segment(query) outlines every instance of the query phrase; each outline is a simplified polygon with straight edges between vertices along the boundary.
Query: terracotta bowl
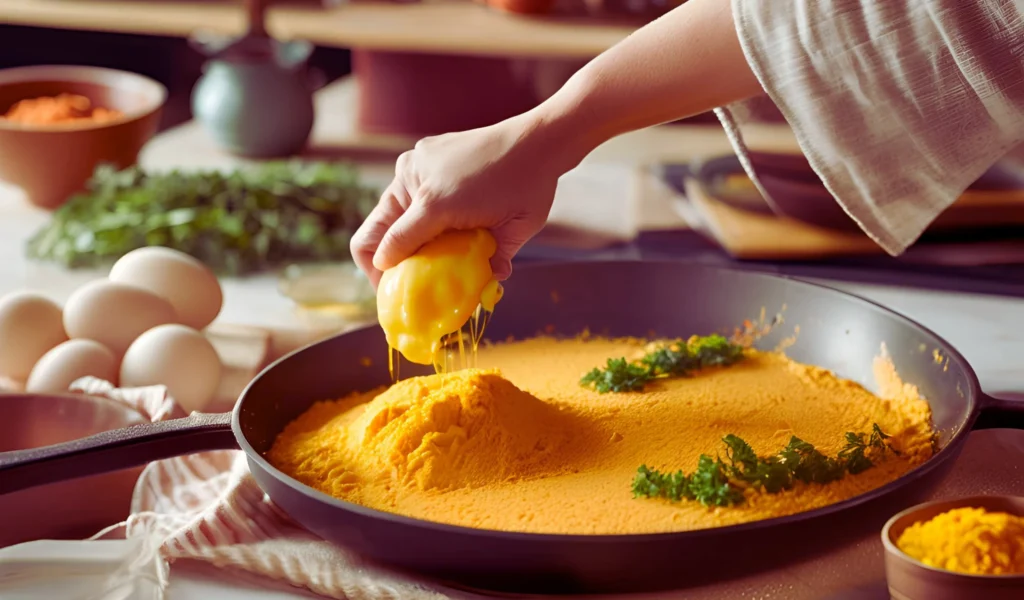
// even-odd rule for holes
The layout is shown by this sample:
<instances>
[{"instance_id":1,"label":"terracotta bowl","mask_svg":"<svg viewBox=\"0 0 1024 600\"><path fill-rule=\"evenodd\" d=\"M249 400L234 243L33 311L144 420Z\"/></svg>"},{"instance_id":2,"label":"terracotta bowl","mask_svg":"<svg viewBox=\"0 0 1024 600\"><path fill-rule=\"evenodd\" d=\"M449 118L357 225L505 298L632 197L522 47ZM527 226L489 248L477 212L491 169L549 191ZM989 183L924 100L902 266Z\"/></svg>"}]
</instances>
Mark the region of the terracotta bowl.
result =
<instances>
[{"instance_id":1,"label":"terracotta bowl","mask_svg":"<svg viewBox=\"0 0 1024 600\"><path fill-rule=\"evenodd\" d=\"M20 100L69 93L85 96L95 105L124 113L120 119L99 123L69 123L44 126L26 125L0 119L0 179L22 188L32 204L48 209L59 207L73 194L82 190L98 164L109 163L121 169L135 164L140 149L157 131L161 110L167 98L167 89L156 81L137 74L103 68L79 66L31 66L0 70L0 117Z\"/></svg>"},{"instance_id":2,"label":"terracotta bowl","mask_svg":"<svg viewBox=\"0 0 1024 600\"><path fill-rule=\"evenodd\" d=\"M103 528L123 520L128 516L133 489L142 469L138 467L107 474L87 477L28 489L0 496L0 547L37 539L80 539L91 536ZM138 412L110 400L77 394L44 395L17 393L0 393L0 410L3 414L0 424L0 452L40 447L73 440L105 431L146 422Z\"/></svg>"},{"instance_id":3,"label":"terracotta bowl","mask_svg":"<svg viewBox=\"0 0 1024 600\"><path fill-rule=\"evenodd\" d=\"M894 516L887 522L882 531L882 539L885 550L885 562L888 587L892 600L1019 600L1024 597L1024 575L1002 575L998 576L961 574L928 566L902 552L896 545L896 541L906 528L915 523L928 520L944 512L957 508L972 507L1024 516L1024 497L1012 496L979 496L952 500L931 502L912 507Z\"/></svg>"}]
</instances>

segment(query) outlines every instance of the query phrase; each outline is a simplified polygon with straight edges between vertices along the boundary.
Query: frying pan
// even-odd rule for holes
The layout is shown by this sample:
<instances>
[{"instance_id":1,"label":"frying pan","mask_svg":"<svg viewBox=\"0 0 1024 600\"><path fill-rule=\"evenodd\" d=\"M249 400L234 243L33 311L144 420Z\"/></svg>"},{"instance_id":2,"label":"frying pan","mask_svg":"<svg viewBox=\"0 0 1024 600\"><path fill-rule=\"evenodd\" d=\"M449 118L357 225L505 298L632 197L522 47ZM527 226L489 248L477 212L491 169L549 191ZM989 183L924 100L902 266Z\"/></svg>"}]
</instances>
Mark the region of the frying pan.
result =
<instances>
[{"instance_id":1,"label":"frying pan","mask_svg":"<svg viewBox=\"0 0 1024 600\"><path fill-rule=\"evenodd\" d=\"M687 336L694 333L731 332L742 321L782 310L783 321L756 345L770 350L800 327L795 343L786 350L793 359L825 367L871 387L873 360L885 345L903 379L917 385L932 407L939 451L932 458L901 478L869 493L826 507L786 517L699 531L635 535L548 535L480 530L429 522L381 512L341 501L307 487L273 468L263 456L281 429L314 402L388 383L385 337L376 326L355 330L305 347L271 364L246 387L231 415L196 414L181 420L136 426L50 447L0 454L0 493L203 450L239 448L246 453L252 475L268 496L294 519L328 541L350 548L373 561L432 577L452 585L518 592L576 592L646 590L693 585L780 566L880 527L891 514L923 498L955 460L971 428L1024 425L1024 407L983 395L973 370L954 348L926 328L871 302L828 288L783 277L673 262L608 261L532 265L516 270L487 332L489 339L532 336L551 326L556 334L573 335L585 330L613 335ZM405 368L404 376L426 372Z\"/></svg>"}]
</instances>

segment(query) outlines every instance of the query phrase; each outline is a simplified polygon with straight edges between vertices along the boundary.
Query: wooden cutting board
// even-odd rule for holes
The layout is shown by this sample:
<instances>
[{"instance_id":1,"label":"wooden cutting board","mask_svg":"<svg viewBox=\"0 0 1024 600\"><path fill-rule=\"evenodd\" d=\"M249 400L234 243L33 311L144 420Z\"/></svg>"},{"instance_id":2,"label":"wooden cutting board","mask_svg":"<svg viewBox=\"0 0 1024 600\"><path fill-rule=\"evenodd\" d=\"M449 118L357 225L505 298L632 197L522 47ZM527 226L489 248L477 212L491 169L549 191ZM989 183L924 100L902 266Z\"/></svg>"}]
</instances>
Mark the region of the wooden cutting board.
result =
<instances>
[{"instance_id":1,"label":"wooden cutting board","mask_svg":"<svg viewBox=\"0 0 1024 600\"><path fill-rule=\"evenodd\" d=\"M729 201L723 200L691 178L685 182L685 197L676 196L673 201L676 210L694 227L713 239L734 258L757 260L817 259L837 256L880 255L885 252L856 227L841 229L822 226L783 215L775 215L761 199L755 187L744 173L729 177L723 188L744 198L750 195L750 201L758 206L745 206L750 202L738 203L735 198ZM967 191L931 224L928 231L954 234L958 231L976 230L995 227L1024 226L1024 190L995 191L971 189ZM1000 262L995 255L985 259L971 259L985 265L992 260Z\"/></svg>"}]
</instances>

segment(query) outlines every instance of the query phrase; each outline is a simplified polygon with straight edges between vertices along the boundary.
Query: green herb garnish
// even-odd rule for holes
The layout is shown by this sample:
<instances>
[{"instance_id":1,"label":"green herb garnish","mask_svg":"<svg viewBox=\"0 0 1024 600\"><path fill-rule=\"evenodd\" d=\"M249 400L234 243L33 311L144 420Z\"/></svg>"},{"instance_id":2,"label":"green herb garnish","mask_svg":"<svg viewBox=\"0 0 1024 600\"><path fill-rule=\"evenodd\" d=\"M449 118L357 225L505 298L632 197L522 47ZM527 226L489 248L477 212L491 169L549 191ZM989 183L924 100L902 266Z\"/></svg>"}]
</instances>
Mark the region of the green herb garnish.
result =
<instances>
[{"instance_id":1,"label":"green herb garnish","mask_svg":"<svg viewBox=\"0 0 1024 600\"><path fill-rule=\"evenodd\" d=\"M745 499L743 489L751 488L773 494L793 487L795 482L824 484L841 479L847 474L859 474L875 465L868 454L899 453L885 441L890 438L874 423L871 434L847 432L845 436L848 444L834 457L826 456L809 443L793 436L785 448L773 456L759 457L747 442L732 433L722 438L728 463L701 454L695 473L688 475L681 470L667 475L643 465L638 470L633 480L632 489L634 497L662 497L673 501L696 500L707 506L729 506L742 503Z\"/></svg>"},{"instance_id":2,"label":"green herb garnish","mask_svg":"<svg viewBox=\"0 0 1024 600\"><path fill-rule=\"evenodd\" d=\"M888 448L898 455L898 452L893 449L884 441L891 437L884 433L877 424L874 424L870 436L860 433L846 432L847 445L839 452L839 458L846 462L847 470L853 474L862 472L872 467L873 463L867 454L870 449L879 450L883 452Z\"/></svg>"},{"instance_id":3,"label":"green herb garnish","mask_svg":"<svg viewBox=\"0 0 1024 600\"><path fill-rule=\"evenodd\" d=\"M697 469L692 475L686 475L681 471L666 475L642 465L638 470L633 482L633 497L663 497L676 502L684 499L697 501L706 506L729 506L743 502L743 491L730 484L726 465L719 459L713 459L709 456L703 454L699 460Z\"/></svg>"},{"instance_id":4,"label":"green herb garnish","mask_svg":"<svg viewBox=\"0 0 1024 600\"><path fill-rule=\"evenodd\" d=\"M590 387L601 393L614 392L642 391L650 381L659 378L685 376L692 372L705 368L730 365L744 358L743 347L730 342L721 335L714 334L704 337L696 336L687 341L676 341L657 348L636 361L631 362L623 358L609 359L604 368L594 368L583 376L580 381L581 386Z\"/></svg>"},{"instance_id":5,"label":"green herb garnish","mask_svg":"<svg viewBox=\"0 0 1024 600\"><path fill-rule=\"evenodd\" d=\"M726 454L731 463L730 470L731 477L744 482L749 486L757 488L763 487L770 493L775 493L792 486L792 473L778 456L769 457L764 459L757 457L752 448L744 440L730 433L722 439L726 446Z\"/></svg>"},{"instance_id":6,"label":"green herb garnish","mask_svg":"<svg viewBox=\"0 0 1024 600\"><path fill-rule=\"evenodd\" d=\"M228 173L212 172L183 172L149 173L136 166L119 172L108 166L99 166L88 184L88 191L73 197L53 213L51 221L29 240L26 253L32 258L56 262L70 268L107 266L130 251L143 246L166 246L190 254L221 275L243 275L283 266L295 262L349 260L349 239L378 200L378 191L362 185L356 170L347 164L272 162L253 168Z\"/></svg>"},{"instance_id":7,"label":"green herb garnish","mask_svg":"<svg viewBox=\"0 0 1024 600\"><path fill-rule=\"evenodd\" d=\"M605 393L611 391L637 391L642 390L650 379L649 371L644 366L630 363L624 358L608 359L607 366L603 369L596 368L587 373L581 380L581 384L585 386L593 386L598 392Z\"/></svg>"},{"instance_id":8,"label":"green herb garnish","mask_svg":"<svg viewBox=\"0 0 1024 600\"><path fill-rule=\"evenodd\" d=\"M690 493L694 499L706 506L728 506L740 503L744 500L743 491L730 484L726 471L726 467L720 459L713 459L705 454L699 458L697 470L690 476Z\"/></svg>"},{"instance_id":9,"label":"green herb garnish","mask_svg":"<svg viewBox=\"0 0 1024 600\"><path fill-rule=\"evenodd\" d=\"M790 441L779 455L794 479L807 483L815 483L824 484L843 478L845 471L845 466L842 460L826 456L809 443L792 436Z\"/></svg>"}]
</instances>

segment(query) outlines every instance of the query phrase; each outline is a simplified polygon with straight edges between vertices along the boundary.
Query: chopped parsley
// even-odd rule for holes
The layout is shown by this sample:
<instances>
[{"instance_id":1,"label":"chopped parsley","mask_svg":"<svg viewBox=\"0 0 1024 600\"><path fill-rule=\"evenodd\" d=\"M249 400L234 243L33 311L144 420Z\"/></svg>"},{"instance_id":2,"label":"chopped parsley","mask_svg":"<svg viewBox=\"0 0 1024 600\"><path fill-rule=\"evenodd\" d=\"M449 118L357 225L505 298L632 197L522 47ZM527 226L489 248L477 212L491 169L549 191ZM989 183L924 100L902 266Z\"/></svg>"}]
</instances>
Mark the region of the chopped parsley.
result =
<instances>
[{"instance_id":1,"label":"chopped parsley","mask_svg":"<svg viewBox=\"0 0 1024 600\"><path fill-rule=\"evenodd\" d=\"M597 391L604 393L610 391L641 391L651 379L649 370L644 366L627 362L625 358L616 359L608 359L606 367L602 369L596 368L587 373L581 380L581 385L594 387Z\"/></svg>"},{"instance_id":2,"label":"chopped parsley","mask_svg":"<svg viewBox=\"0 0 1024 600\"><path fill-rule=\"evenodd\" d=\"M642 391L648 383L657 378L680 377L705 368L731 365L741 360L744 356L743 346L732 343L723 336L714 334L704 337L696 336L686 341L676 341L660 347L648 353L636 361L628 361L624 358L609 359L603 368L594 368L581 378L580 385L590 387L600 393Z\"/></svg>"},{"instance_id":3,"label":"chopped parsley","mask_svg":"<svg viewBox=\"0 0 1024 600\"><path fill-rule=\"evenodd\" d=\"M785 447L775 455L759 458L748 443L738 436L730 434L722 438L725 449L726 461L706 455L700 455L696 471L688 475L681 470L667 475L645 465L640 466L633 480L632 489L634 498L664 498L674 501L688 500L697 501L706 506L733 506L745 502L744 489L762 490L772 494L792 488L795 482L826 484L843 478L848 474L858 474L874 466L873 456L877 458L888 452L900 455L887 441L890 437L875 423L870 434L849 432L845 434L847 445L834 457L827 456L805 441L793 436Z\"/></svg>"},{"instance_id":4,"label":"chopped parsley","mask_svg":"<svg viewBox=\"0 0 1024 600\"><path fill-rule=\"evenodd\" d=\"M696 471L690 475L684 474L681 470L671 474L663 474L644 465L639 468L633 482L633 497L665 497L675 502L683 499L697 501L706 506L729 506L743 502L743 491L729 483L726 465L719 459L713 459L707 455L701 455Z\"/></svg>"},{"instance_id":5,"label":"chopped parsley","mask_svg":"<svg viewBox=\"0 0 1024 600\"><path fill-rule=\"evenodd\" d=\"M854 474L862 472L872 467L873 463L868 454L871 449L883 451L888 448L898 455L898 451L894 450L885 442L891 437L884 433L876 423L873 427L869 437L862 433L846 432L846 438L847 444L838 454L840 460L844 460L850 473Z\"/></svg>"}]
</instances>

